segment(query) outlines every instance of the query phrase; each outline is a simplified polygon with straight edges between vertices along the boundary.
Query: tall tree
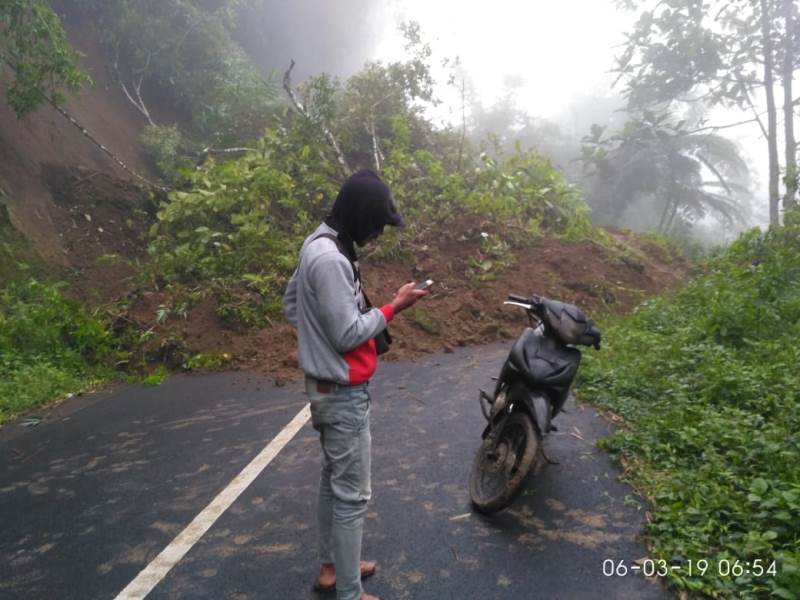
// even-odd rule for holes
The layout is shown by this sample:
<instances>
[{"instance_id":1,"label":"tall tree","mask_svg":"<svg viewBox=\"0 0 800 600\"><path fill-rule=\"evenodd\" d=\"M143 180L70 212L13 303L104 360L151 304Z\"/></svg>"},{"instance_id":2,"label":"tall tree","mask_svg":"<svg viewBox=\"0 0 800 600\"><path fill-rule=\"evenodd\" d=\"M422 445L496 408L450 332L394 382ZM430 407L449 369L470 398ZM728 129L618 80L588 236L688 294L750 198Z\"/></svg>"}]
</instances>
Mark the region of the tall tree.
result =
<instances>
[{"instance_id":1,"label":"tall tree","mask_svg":"<svg viewBox=\"0 0 800 600\"><path fill-rule=\"evenodd\" d=\"M642 116L629 121L620 132L607 137L603 128L595 126L585 139L582 159L586 175L592 183L587 190L587 200L601 222L620 223L624 212L641 211L645 203L658 209L658 220L644 221L643 225L657 228L660 232L669 233L681 224L685 227L710 213L728 225L741 220L742 214L739 198L746 185L748 168L739 155L736 145L729 140L713 133L692 131L686 128L685 121L674 122L670 115L645 111Z\"/></svg>"},{"instance_id":2,"label":"tall tree","mask_svg":"<svg viewBox=\"0 0 800 600\"><path fill-rule=\"evenodd\" d=\"M784 119L785 153L785 186L784 207L786 211L795 205L798 184L798 174L796 160L796 144L794 130L794 117L793 78L797 59L795 48L798 42L796 25L797 17L797 6L795 0L781 0L782 18L784 26L782 68L782 82L784 95L783 115Z\"/></svg>"},{"instance_id":3,"label":"tall tree","mask_svg":"<svg viewBox=\"0 0 800 600\"><path fill-rule=\"evenodd\" d=\"M734 105L751 110L766 139L769 165L769 200L771 225L779 222L779 180L777 115L774 93L774 80L781 77L776 53L787 44L787 30L792 37L793 28L784 22L787 11L779 11L775 0L622 0L622 6L642 11L640 17L628 38L623 53L618 59L620 78L624 80L630 107L640 108L656 104L693 103ZM794 103L784 99L784 111L791 111ZM786 119L786 127L793 131L793 119ZM766 98L764 105L756 106L757 98ZM767 125L762 120L763 112L767 114ZM791 58L792 73L797 65Z\"/></svg>"},{"instance_id":4,"label":"tall tree","mask_svg":"<svg viewBox=\"0 0 800 600\"><path fill-rule=\"evenodd\" d=\"M767 136L769 164L768 186L769 192L769 203L770 225L777 225L779 221L779 175L777 129L777 115L774 94L774 52L772 36L772 27L770 11L771 7L771 0L759 0L761 9L760 22L761 28L763 52L764 84L767 108Z\"/></svg>"}]
</instances>

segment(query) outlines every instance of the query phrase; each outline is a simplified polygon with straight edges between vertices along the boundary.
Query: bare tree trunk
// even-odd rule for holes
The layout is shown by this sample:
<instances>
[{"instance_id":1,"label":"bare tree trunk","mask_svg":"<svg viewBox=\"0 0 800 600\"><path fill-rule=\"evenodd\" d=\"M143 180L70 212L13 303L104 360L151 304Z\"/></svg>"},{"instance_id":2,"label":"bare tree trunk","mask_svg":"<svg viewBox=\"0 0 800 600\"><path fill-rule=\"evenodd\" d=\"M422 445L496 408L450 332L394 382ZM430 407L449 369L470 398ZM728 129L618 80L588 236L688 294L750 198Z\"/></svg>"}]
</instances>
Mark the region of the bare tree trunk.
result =
<instances>
[{"instance_id":1,"label":"bare tree trunk","mask_svg":"<svg viewBox=\"0 0 800 600\"><path fill-rule=\"evenodd\" d=\"M82 125L63 108L54 101L48 98L48 103L82 133L88 139L103 152L113 160L124 170L150 187L165 192L171 191L168 188L155 184L139 174L125 163L101 143Z\"/></svg>"},{"instance_id":2,"label":"bare tree trunk","mask_svg":"<svg viewBox=\"0 0 800 600\"><path fill-rule=\"evenodd\" d=\"M777 119L773 85L774 52L771 34L771 13L769 0L760 0L761 8L761 25L764 55L764 81L767 103L768 129L767 139L769 155L769 203L770 225L776 226L780 225L779 204L779 170L777 140Z\"/></svg>"},{"instance_id":3,"label":"bare tree trunk","mask_svg":"<svg viewBox=\"0 0 800 600\"><path fill-rule=\"evenodd\" d=\"M462 172L463 153L466 140L466 123L465 100L465 80L462 73L461 90L461 106L462 114L461 135L459 145L459 149L457 170L458 174Z\"/></svg>"},{"instance_id":4,"label":"bare tree trunk","mask_svg":"<svg viewBox=\"0 0 800 600\"><path fill-rule=\"evenodd\" d=\"M658 227L658 233L667 234L672 219L677 209L677 201L675 198L675 179L673 163L671 159L668 159L669 161L670 170L667 191L667 200L664 206Z\"/></svg>"},{"instance_id":5,"label":"bare tree trunk","mask_svg":"<svg viewBox=\"0 0 800 600\"><path fill-rule=\"evenodd\" d=\"M381 167L381 154L377 136L375 126L375 119L374 115L371 115L369 124L367 128L368 132L371 136L373 153L373 161L376 172L380 173Z\"/></svg>"},{"instance_id":6,"label":"bare tree trunk","mask_svg":"<svg viewBox=\"0 0 800 600\"><path fill-rule=\"evenodd\" d=\"M794 49L794 33L795 29L793 9L795 0L782 0L783 15L785 23L785 33L783 47L784 52L782 70L784 101L783 109L784 115L785 145L785 181L784 212L795 205L798 182L798 177L796 155L796 146L793 119L794 115L793 108L792 88L795 56Z\"/></svg>"},{"instance_id":7,"label":"bare tree trunk","mask_svg":"<svg viewBox=\"0 0 800 600\"><path fill-rule=\"evenodd\" d=\"M351 169L343 153L331 131L326 127L324 123L319 123L324 135L335 154L343 175L346 176L350 175ZM297 111L305 118L312 121L304 107L298 99L291 86L291 72L295 65L295 61L291 60L290 66L285 73L283 79L283 86L290 100Z\"/></svg>"},{"instance_id":8,"label":"bare tree trunk","mask_svg":"<svg viewBox=\"0 0 800 600\"><path fill-rule=\"evenodd\" d=\"M118 44L115 53L114 68L117 79L124 94L129 101L147 120L150 125L155 127L155 123L141 95L141 87L148 68L153 55L152 52L148 54L147 62L141 71L138 82L134 82L134 90L136 94L136 98L134 98L125 83L119 68L119 48Z\"/></svg>"},{"instance_id":9,"label":"bare tree trunk","mask_svg":"<svg viewBox=\"0 0 800 600\"><path fill-rule=\"evenodd\" d=\"M672 210L669 218L664 229L664 234L668 234L672 228L679 209L679 204L676 200L672 205Z\"/></svg>"},{"instance_id":10,"label":"bare tree trunk","mask_svg":"<svg viewBox=\"0 0 800 600\"><path fill-rule=\"evenodd\" d=\"M667 199L667 200L662 211L657 230L660 233L666 233L665 227L670 213L673 205L673 200L671 194Z\"/></svg>"}]
</instances>

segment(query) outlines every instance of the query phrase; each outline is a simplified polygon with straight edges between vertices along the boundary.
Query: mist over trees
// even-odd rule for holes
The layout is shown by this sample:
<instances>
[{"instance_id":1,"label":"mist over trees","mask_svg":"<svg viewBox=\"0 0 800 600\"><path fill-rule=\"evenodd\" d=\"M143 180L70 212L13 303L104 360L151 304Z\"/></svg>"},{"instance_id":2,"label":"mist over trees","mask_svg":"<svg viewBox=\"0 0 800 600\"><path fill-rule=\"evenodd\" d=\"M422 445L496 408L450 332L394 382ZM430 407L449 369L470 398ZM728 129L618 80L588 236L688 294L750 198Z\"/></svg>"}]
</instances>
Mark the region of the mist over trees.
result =
<instances>
[{"instance_id":1,"label":"mist over trees","mask_svg":"<svg viewBox=\"0 0 800 600\"><path fill-rule=\"evenodd\" d=\"M738 107L752 115L745 121L758 123L766 142L765 153L769 167L769 195L770 223L776 226L780 221L780 187L782 170L784 191L783 202L784 211L796 203L797 179L794 119L793 76L800 64L796 49L798 40L798 8L793 0L723 0L708 2L696 0L671 0L660 2L625 0L619 4L639 12L640 16L618 59L618 68L630 109L655 108L670 110L689 105ZM723 129L732 124L707 123L708 130ZM783 165L779 159L779 142L784 141ZM783 124L778 123L778 110L782 102ZM783 90L782 99L775 96L778 85Z\"/></svg>"},{"instance_id":2,"label":"mist over trees","mask_svg":"<svg viewBox=\"0 0 800 600\"><path fill-rule=\"evenodd\" d=\"M293 58L290 82L312 122L328 124L338 141L352 150L354 164L381 169L387 162L390 141L397 133L392 115L404 113L416 145L423 148L435 134L424 107L435 105L444 84L456 91L451 123L435 133L440 140L449 139L456 145L456 168L460 171L469 160L467 146L482 149L494 158L533 148L581 189L596 222L687 234L697 223L710 220L727 227L747 224L749 180L735 145L721 138L726 131L707 121L707 108L719 104L749 108L769 139L773 167L770 176L773 214L776 206L778 121L768 124L770 110L760 110L758 90L767 85L757 72L771 55L771 76L787 83L786 69L792 65L795 14L780 3L741 0L741 17L722 9L714 19L693 0L671 0L654 12L646 1L622 3L642 13L618 59L620 97L612 90L595 90L573 100L559 116L546 119L533 115L519 98L524 76L507 76L500 100L487 107L463 65L450 59L450 82L434 82L429 69L421 80L422 64L436 60L417 25L408 51L414 60L383 65L365 60L374 52L388 11L361 0L334 5L300 2L221 0L186 2L175 0L57 0L52 4L67 17L91 22L102 37L114 83L148 124L141 139L166 182L178 183L177 174L209 155L248 151L267 126L277 123L291 104L281 80ZM44 89L52 95L83 82L75 60L62 51L61 73L38 71ZM787 124L784 165L785 205L794 198L794 142ZM50 8L43 2L10 2L19 15ZM746 55L739 33L760 47ZM18 98L35 106L34 87ZM650 171L631 168L646 155ZM31 81L32 71L17 76L18 86Z\"/></svg>"},{"instance_id":3,"label":"mist over trees","mask_svg":"<svg viewBox=\"0 0 800 600\"><path fill-rule=\"evenodd\" d=\"M602 127L596 125L584 140L582 159L586 181L587 196L592 198L595 219L601 222L626 225L641 229L653 229L664 234L690 231L692 224L710 214L729 228L745 220L745 206L742 200L747 194L748 169L733 141L712 133L692 131L686 128L686 120L676 122L668 115L645 111L640 118L630 120L620 133L608 136Z\"/></svg>"},{"instance_id":4,"label":"mist over trees","mask_svg":"<svg viewBox=\"0 0 800 600\"><path fill-rule=\"evenodd\" d=\"M253 0L242 5L233 35L263 72L286 68L292 59L296 62L295 76L299 81L323 72L338 76L350 76L360 69L372 55L384 31L377 25L386 20L387 6L368 0L338 0L334 2L320 2L316 0Z\"/></svg>"}]
</instances>

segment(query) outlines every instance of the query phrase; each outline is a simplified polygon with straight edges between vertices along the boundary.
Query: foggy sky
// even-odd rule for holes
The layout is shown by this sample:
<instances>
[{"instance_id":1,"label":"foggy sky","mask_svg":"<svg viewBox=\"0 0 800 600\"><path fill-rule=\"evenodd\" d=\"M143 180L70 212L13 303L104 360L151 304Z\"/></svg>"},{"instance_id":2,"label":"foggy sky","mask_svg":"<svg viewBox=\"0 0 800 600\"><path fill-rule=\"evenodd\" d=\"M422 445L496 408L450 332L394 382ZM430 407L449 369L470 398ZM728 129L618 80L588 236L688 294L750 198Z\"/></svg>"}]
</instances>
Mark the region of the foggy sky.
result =
<instances>
[{"instance_id":1,"label":"foggy sky","mask_svg":"<svg viewBox=\"0 0 800 600\"><path fill-rule=\"evenodd\" d=\"M297 61L293 77L296 82L323 71L345 77L357 72L373 55L384 33L383 28L377 24L386 22L384 3L370 0L254 0L243 10L235 36L243 47L264 71L278 69L281 75L292 59Z\"/></svg>"},{"instance_id":2,"label":"foggy sky","mask_svg":"<svg viewBox=\"0 0 800 600\"><path fill-rule=\"evenodd\" d=\"M430 62L438 85L435 93L442 102L427 113L436 121L460 122L460 99L454 88L445 85L451 67L442 67L442 59L459 57L478 100L485 108L502 101L509 78L517 79L516 107L532 116L550 119L578 142L593 122L609 124L620 89L612 90L614 56L637 14L617 10L615 0L563 0L559 2L520 0L494 0L490 3L452 0L252 0L239 22L236 38L265 72L276 68L280 75L293 58L297 64L293 77L295 83L324 71L347 78L370 60L402 60L405 56L399 23L411 20L420 22L424 41L429 42L434 53ZM725 136L741 141L744 156L750 159L756 183L765 167L759 134L754 127L725 130ZM742 119L736 111L714 109L712 122L722 124Z\"/></svg>"}]
</instances>

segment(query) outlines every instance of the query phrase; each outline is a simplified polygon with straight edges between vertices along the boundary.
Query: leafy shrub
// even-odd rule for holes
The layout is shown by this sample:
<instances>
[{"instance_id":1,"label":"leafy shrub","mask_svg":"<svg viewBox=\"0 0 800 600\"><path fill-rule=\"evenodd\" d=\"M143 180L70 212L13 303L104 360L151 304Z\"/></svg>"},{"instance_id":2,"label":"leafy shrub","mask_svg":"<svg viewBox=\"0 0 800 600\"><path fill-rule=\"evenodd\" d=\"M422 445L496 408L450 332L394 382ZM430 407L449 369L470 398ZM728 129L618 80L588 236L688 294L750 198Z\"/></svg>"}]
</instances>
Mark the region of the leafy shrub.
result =
<instances>
[{"instance_id":1,"label":"leafy shrub","mask_svg":"<svg viewBox=\"0 0 800 600\"><path fill-rule=\"evenodd\" d=\"M1 202L5 194L0 187L0 288L11 282L38 272L42 270L42 262L29 242L12 224L7 209Z\"/></svg>"},{"instance_id":2,"label":"leafy shrub","mask_svg":"<svg viewBox=\"0 0 800 600\"><path fill-rule=\"evenodd\" d=\"M232 354L225 352L216 352L200 353L195 355L190 358L184 363L183 368L189 371L201 371L218 369L227 364L232 360Z\"/></svg>"},{"instance_id":3,"label":"leafy shrub","mask_svg":"<svg viewBox=\"0 0 800 600\"><path fill-rule=\"evenodd\" d=\"M113 342L101 322L83 312L77 303L66 299L60 294L59 285L30 280L11 284L0 292L0 422L23 410L35 407L60 394L84 387L108 373L104 365L114 354Z\"/></svg>"},{"instance_id":4,"label":"leafy shrub","mask_svg":"<svg viewBox=\"0 0 800 600\"><path fill-rule=\"evenodd\" d=\"M276 113L280 106L278 88L272 76L266 80L239 47L231 46L219 59L219 63L200 73L198 79L200 84L191 94L191 112L195 127L201 136L218 144L236 144L243 140L256 139L261 136L267 125L268 118Z\"/></svg>"},{"instance_id":5,"label":"leafy shrub","mask_svg":"<svg viewBox=\"0 0 800 600\"><path fill-rule=\"evenodd\" d=\"M140 136L140 140L146 152L155 165L162 176L169 180L175 180L180 169L188 167L190 163L183 152L183 136L176 125L169 126L147 125Z\"/></svg>"},{"instance_id":6,"label":"leafy shrub","mask_svg":"<svg viewBox=\"0 0 800 600\"><path fill-rule=\"evenodd\" d=\"M632 318L613 324L606 333L604 351L587 355L579 384L583 396L622 415L629 426L615 434L607 445L629 465L629 474L654 505L649 529L655 554L660 558L705 559L713 566L704 575L673 571L668 576L679 588L716 597L757 598L793 598L800 585L800 471L795 467L800 457L800 347L800 228L788 217L788 227L764 233L753 231L743 235L727 252L709 262L710 272L677 294L643 303ZM777 562L777 576L756 576L753 572L730 578L720 575L716 565L722 560Z\"/></svg>"},{"instance_id":7,"label":"leafy shrub","mask_svg":"<svg viewBox=\"0 0 800 600\"><path fill-rule=\"evenodd\" d=\"M592 229L588 209L577 190L565 180L562 174L551 166L548 159L533 151L524 151L517 147L515 153L496 159L483 155L485 168L479 171L475 190L467 199L466 203L478 212L489 216L513 218L523 222L536 223L548 231L561 234L571 239L577 239L589 235Z\"/></svg>"},{"instance_id":8,"label":"leafy shrub","mask_svg":"<svg viewBox=\"0 0 800 600\"><path fill-rule=\"evenodd\" d=\"M159 385L165 381L169 375L169 371L165 365L158 365L152 372L143 378L142 384L155 387Z\"/></svg>"},{"instance_id":9,"label":"leafy shrub","mask_svg":"<svg viewBox=\"0 0 800 600\"><path fill-rule=\"evenodd\" d=\"M152 268L169 281L207 282L221 300L221 316L227 320L258 324L263 316L280 314L281 299L286 280L294 268L299 245L315 224L314 218L320 218L322 201L336 193L325 165L331 166L319 148L308 144L295 145L291 135L270 131L257 145L256 149L239 159L223 162L210 161L190 176L188 191L174 191L157 213L157 222L151 230L150 252L153 258ZM241 304L242 293L237 288L248 290L259 298L254 307Z\"/></svg>"}]
</instances>

